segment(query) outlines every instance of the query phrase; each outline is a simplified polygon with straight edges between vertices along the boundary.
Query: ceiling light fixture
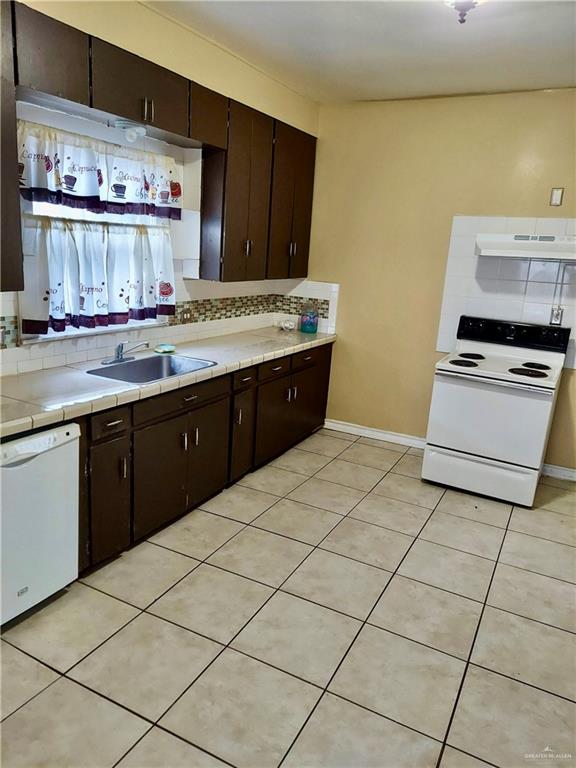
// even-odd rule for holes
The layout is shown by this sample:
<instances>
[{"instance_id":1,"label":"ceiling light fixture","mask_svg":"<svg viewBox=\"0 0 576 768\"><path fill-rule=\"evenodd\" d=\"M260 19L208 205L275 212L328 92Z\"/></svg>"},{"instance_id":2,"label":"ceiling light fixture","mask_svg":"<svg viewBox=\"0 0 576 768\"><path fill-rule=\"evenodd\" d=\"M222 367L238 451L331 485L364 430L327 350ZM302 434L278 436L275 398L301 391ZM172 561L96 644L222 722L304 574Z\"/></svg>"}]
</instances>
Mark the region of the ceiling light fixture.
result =
<instances>
[{"instance_id":1,"label":"ceiling light fixture","mask_svg":"<svg viewBox=\"0 0 576 768\"><path fill-rule=\"evenodd\" d=\"M479 0L446 0L446 5L454 9L458 14L458 21L461 25L465 23L467 14L479 4Z\"/></svg>"}]
</instances>

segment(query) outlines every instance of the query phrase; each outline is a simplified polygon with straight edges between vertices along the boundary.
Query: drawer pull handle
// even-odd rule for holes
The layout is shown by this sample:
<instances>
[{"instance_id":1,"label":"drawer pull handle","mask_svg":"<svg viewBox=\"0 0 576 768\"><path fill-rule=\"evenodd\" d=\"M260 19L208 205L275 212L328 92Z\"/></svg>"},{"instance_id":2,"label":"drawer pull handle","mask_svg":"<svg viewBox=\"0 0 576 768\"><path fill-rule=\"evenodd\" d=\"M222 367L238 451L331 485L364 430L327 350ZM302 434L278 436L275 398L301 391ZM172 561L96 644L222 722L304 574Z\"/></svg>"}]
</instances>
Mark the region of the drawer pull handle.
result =
<instances>
[{"instance_id":1,"label":"drawer pull handle","mask_svg":"<svg viewBox=\"0 0 576 768\"><path fill-rule=\"evenodd\" d=\"M298 392L298 388L299 387L295 386L293 388L293 398L291 398L295 401L297 398Z\"/></svg>"},{"instance_id":2,"label":"drawer pull handle","mask_svg":"<svg viewBox=\"0 0 576 768\"><path fill-rule=\"evenodd\" d=\"M183 402L185 403L192 402L198 398L198 394L189 396L183 398Z\"/></svg>"},{"instance_id":3,"label":"drawer pull handle","mask_svg":"<svg viewBox=\"0 0 576 768\"><path fill-rule=\"evenodd\" d=\"M195 432L194 445L197 446L199 445L199 427L195 427Z\"/></svg>"},{"instance_id":4,"label":"drawer pull handle","mask_svg":"<svg viewBox=\"0 0 576 768\"><path fill-rule=\"evenodd\" d=\"M120 461L121 465L121 473L122 479L127 479L128 473L128 463L126 457L122 457Z\"/></svg>"},{"instance_id":5,"label":"drawer pull handle","mask_svg":"<svg viewBox=\"0 0 576 768\"><path fill-rule=\"evenodd\" d=\"M124 419L118 419L112 421L105 424L105 428L110 428L118 425L123 423Z\"/></svg>"},{"instance_id":6,"label":"drawer pull handle","mask_svg":"<svg viewBox=\"0 0 576 768\"><path fill-rule=\"evenodd\" d=\"M277 366L276 366L271 369L273 373L274 372L277 372L282 370L283 369L283 365L279 365Z\"/></svg>"},{"instance_id":7,"label":"drawer pull handle","mask_svg":"<svg viewBox=\"0 0 576 768\"><path fill-rule=\"evenodd\" d=\"M241 407L238 411L237 421L237 425L241 426L242 422L243 411Z\"/></svg>"},{"instance_id":8,"label":"drawer pull handle","mask_svg":"<svg viewBox=\"0 0 576 768\"><path fill-rule=\"evenodd\" d=\"M185 432L180 434L183 440L183 447L184 451L187 451L188 449L188 434L189 433Z\"/></svg>"},{"instance_id":9,"label":"drawer pull handle","mask_svg":"<svg viewBox=\"0 0 576 768\"><path fill-rule=\"evenodd\" d=\"M304 357L303 360L304 362L311 361L313 359L311 355Z\"/></svg>"},{"instance_id":10,"label":"drawer pull handle","mask_svg":"<svg viewBox=\"0 0 576 768\"><path fill-rule=\"evenodd\" d=\"M246 383L252 380L253 377L252 376L248 376L241 379L241 381L242 383Z\"/></svg>"}]
</instances>

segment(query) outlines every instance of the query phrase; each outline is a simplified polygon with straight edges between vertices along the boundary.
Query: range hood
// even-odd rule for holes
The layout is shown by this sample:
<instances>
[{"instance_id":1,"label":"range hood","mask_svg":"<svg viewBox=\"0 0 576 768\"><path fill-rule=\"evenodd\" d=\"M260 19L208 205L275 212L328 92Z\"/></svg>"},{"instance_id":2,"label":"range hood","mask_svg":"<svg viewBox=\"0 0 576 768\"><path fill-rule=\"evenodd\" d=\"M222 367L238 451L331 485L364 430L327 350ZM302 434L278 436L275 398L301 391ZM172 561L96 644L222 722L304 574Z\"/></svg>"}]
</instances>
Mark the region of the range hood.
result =
<instances>
[{"instance_id":1,"label":"range hood","mask_svg":"<svg viewBox=\"0 0 576 768\"><path fill-rule=\"evenodd\" d=\"M478 234L476 238L476 255L484 256L576 262L576 236L572 235L504 234Z\"/></svg>"}]
</instances>

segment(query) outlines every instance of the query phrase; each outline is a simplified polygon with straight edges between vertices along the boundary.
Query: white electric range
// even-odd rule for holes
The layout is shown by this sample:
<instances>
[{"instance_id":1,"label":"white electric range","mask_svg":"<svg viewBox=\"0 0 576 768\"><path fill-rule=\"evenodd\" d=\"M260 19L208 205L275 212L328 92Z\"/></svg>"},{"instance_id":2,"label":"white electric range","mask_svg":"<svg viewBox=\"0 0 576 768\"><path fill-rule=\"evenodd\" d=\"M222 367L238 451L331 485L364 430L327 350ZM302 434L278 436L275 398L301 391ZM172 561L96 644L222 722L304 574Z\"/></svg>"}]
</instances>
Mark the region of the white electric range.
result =
<instances>
[{"instance_id":1,"label":"white electric range","mask_svg":"<svg viewBox=\"0 0 576 768\"><path fill-rule=\"evenodd\" d=\"M566 328L462 316L459 323L456 349L436 364L422 474L425 479L528 506L532 505L543 462L570 331Z\"/></svg>"}]
</instances>

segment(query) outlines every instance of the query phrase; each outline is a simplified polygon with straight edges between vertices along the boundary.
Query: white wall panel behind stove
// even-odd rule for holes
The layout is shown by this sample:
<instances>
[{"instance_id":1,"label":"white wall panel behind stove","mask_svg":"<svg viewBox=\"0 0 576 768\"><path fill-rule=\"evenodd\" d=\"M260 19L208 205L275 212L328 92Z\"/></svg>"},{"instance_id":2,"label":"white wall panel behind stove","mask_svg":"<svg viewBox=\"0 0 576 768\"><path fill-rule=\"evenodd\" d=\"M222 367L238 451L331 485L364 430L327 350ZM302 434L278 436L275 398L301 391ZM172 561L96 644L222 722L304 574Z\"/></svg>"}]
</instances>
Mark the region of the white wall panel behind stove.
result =
<instances>
[{"instance_id":1,"label":"white wall panel behind stove","mask_svg":"<svg viewBox=\"0 0 576 768\"><path fill-rule=\"evenodd\" d=\"M475 253L476 234L576 234L576 219L483 217L454 216L446 270L444 290L437 341L437 352L450 352L455 346L458 321L462 314L498 319L548 324L555 296L555 288L561 273L558 262L491 257L478 257ZM573 328L565 363L565 367L576 368L576 265L572 264L565 267L561 306L564 310L562 326Z\"/></svg>"}]
</instances>

